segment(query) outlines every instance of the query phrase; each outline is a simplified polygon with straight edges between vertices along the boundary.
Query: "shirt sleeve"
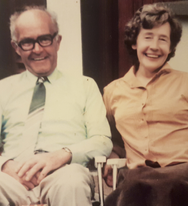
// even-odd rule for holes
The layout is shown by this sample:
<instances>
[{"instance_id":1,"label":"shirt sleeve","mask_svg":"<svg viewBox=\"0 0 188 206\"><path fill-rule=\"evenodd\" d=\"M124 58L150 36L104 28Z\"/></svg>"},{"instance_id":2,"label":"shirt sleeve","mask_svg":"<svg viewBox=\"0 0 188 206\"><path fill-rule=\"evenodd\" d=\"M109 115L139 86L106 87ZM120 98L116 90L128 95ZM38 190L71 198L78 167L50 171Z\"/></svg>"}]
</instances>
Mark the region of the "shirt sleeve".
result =
<instances>
[{"instance_id":1,"label":"shirt sleeve","mask_svg":"<svg viewBox=\"0 0 188 206\"><path fill-rule=\"evenodd\" d=\"M0 172L2 169L3 164L9 160L9 158L4 157L3 158L0 154ZM1 155L1 152L3 151L3 147L2 138L0 134L0 153ZM0 125L2 125L2 116L0 119ZM3 114L1 112L0 110L0 114ZM0 109L1 111L1 107Z\"/></svg>"},{"instance_id":2,"label":"shirt sleeve","mask_svg":"<svg viewBox=\"0 0 188 206\"><path fill-rule=\"evenodd\" d=\"M3 157L0 155L0 170L1 172L3 164L9 160L9 158ZM0 131L2 131L2 122L3 124L2 120L3 112L2 113L3 109L2 111L2 106L0 103L0 123L1 127ZM2 136L0 132L0 154L2 153L3 149ZM1 97L3 96L2 94Z\"/></svg>"},{"instance_id":3,"label":"shirt sleeve","mask_svg":"<svg viewBox=\"0 0 188 206\"><path fill-rule=\"evenodd\" d=\"M116 109L112 110L112 104L114 97L114 91L115 87L114 83L112 83L104 88L104 92L103 99L107 112L107 118L110 125L112 136L112 141L114 145L117 145L121 147L122 148L124 148L124 143L122 139L121 135L117 129L116 127L117 123L116 123L114 115ZM116 108L118 104L119 103L116 103ZM115 106L114 107L115 109Z\"/></svg>"},{"instance_id":4,"label":"shirt sleeve","mask_svg":"<svg viewBox=\"0 0 188 206\"><path fill-rule=\"evenodd\" d=\"M85 107L84 114L86 134L86 138L85 140L73 145L69 146L69 148L72 152L72 162L78 163L86 166L89 160L94 158L96 156L102 156L100 155L109 156L110 154L112 149L111 134L109 125L106 116L106 110L99 90L97 85L96 84L93 79L86 77L84 79L84 88L86 100L85 101Z\"/></svg>"}]
</instances>

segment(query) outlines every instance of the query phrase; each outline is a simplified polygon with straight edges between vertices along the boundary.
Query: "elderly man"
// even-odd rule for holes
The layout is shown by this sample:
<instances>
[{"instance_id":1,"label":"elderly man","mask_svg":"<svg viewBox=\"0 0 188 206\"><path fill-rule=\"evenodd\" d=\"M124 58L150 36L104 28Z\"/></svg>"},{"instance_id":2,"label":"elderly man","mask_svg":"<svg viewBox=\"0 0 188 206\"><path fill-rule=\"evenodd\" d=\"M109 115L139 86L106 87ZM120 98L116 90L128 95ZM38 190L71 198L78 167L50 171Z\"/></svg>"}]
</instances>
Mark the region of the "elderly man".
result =
<instances>
[{"instance_id":1,"label":"elderly man","mask_svg":"<svg viewBox=\"0 0 188 206\"><path fill-rule=\"evenodd\" d=\"M69 205L73 206L76 205L87 206L91 205L91 200L94 186L93 179L91 175L86 167L89 161L96 155L103 155L108 156L112 148L110 129L106 117L106 113L100 93L96 84L92 79L87 77L64 74L57 69L57 54L61 41L61 37L58 33L58 26L55 16L48 11L38 7L28 8L22 12L13 14L10 19L10 27L12 40L11 43L15 50L21 57L27 71L20 74L12 76L0 81L0 88L1 140L3 147L3 153L1 154L0 161L1 170L0 175L0 205L19 205L35 203L44 203L55 206Z\"/></svg>"}]
</instances>

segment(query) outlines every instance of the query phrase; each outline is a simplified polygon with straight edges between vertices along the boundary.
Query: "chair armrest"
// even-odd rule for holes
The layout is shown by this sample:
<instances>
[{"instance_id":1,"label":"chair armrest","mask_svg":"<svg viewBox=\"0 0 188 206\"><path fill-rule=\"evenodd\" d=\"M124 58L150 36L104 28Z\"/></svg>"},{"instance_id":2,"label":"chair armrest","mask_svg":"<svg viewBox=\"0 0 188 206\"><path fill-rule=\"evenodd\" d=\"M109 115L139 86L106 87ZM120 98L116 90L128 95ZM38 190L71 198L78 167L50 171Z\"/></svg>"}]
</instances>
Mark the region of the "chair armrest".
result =
<instances>
[{"instance_id":1,"label":"chair armrest","mask_svg":"<svg viewBox=\"0 0 188 206\"><path fill-rule=\"evenodd\" d=\"M103 189L102 176L102 168L104 163L106 163L106 157L104 156L99 156L95 157L95 167L97 168L98 174L99 189L99 193L100 205L103 206L104 204L104 193Z\"/></svg>"},{"instance_id":2,"label":"chair armrest","mask_svg":"<svg viewBox=\"0 0 188 206\"><path fill-rule=\"evenodd\" d=\"M108 159L107 161L107 165L110 165L113 169L113 190L117 189L116 188L117 178L117 169L123 167L127 164L127 160L126 158L122 158L118 159L118 158L116 159Z\"/></svg>"}]
</instances>

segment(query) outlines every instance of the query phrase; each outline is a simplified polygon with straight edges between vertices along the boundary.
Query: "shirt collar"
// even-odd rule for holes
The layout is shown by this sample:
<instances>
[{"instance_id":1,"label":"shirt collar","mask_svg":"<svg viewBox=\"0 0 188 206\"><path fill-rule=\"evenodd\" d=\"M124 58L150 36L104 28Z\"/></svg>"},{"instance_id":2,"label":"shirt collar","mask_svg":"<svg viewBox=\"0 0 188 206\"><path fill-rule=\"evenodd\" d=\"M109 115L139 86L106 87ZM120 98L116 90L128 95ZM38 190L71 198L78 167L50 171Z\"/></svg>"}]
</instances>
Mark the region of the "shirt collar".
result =
<instances>
[{"instance_id":1,"label":"shirt collar","mask_svg":"<svg viewBox=\"0 0 188 206\"><path fill-rule=\"evenodd\" d=\"M56 68L53 72L51 72L53 73L48 76L47 77L49 81L49 82L53 84L54 82L55 81L61 77L62 76L62 72ZM38 77L34 75L29 71L27 69L25 74L28 81L34 84L35 84L38 78Z\"/></svg>"},{"instance_id":2,"label":"shirt collar","mask_svg":"<svg viewBox=\"0 0 188 206\"><path fill-rule=\"evenodd\" d=\"M128 72L124 75L123 80L127 83L128 83L131 88L138 87L143 87L142 83L136 78L135 73L136 75L135 66L132 66ZM158 77L165 73L169 73L173 70L172 69L168 63L166 63L155 75L153 78L153 79Z\"/></svg>"},{"instance_id":3,"label":"shirt collar","mask_svg":"<svg viewBox=\"0 0 188 206\"><path fill-rule=\"evenodd\" d=\"M52 74L49 75L48 78L51 84L52 82L52 85L55 81L62 77L62 75L63 75L61 71L56 68L52 73Z\"/></svg>"}]
</instances>

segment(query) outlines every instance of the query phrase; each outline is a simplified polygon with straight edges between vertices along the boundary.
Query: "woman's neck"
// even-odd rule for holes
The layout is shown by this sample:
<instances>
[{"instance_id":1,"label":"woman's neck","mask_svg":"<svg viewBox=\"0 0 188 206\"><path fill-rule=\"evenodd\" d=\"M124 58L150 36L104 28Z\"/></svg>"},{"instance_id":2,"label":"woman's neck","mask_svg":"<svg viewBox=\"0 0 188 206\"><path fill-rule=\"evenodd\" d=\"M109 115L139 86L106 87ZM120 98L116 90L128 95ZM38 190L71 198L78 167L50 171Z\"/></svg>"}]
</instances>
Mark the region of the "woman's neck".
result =
<instances>
[{"instance_id":1,"label":"woman's neck","mask_svg":"<svg viewBox=\"0 0 188 206\"><path fill-rule=\"evenodd\" d=\"M139 67L139 68L136 73L136 76L143 85L146 86L153 78L158 71L158 70L154 72L151 72L147 70L143 69Z\"/></svg>"}]
</instances>

